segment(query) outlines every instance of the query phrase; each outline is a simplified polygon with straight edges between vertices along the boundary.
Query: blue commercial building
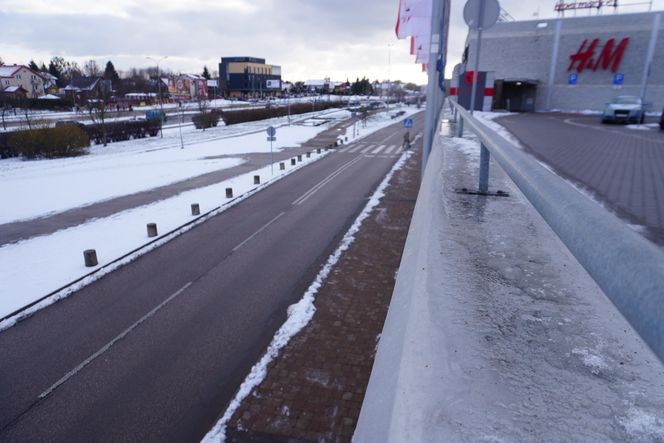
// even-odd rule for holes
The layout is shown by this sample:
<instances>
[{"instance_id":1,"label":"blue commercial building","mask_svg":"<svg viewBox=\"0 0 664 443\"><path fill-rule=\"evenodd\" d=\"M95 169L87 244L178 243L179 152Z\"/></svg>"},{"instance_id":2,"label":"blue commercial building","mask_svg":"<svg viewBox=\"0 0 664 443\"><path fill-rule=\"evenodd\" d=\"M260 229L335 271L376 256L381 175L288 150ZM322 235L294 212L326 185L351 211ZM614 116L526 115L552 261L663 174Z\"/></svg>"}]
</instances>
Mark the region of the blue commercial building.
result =
<instances>
[{"instance_id":1,"label":"blue commercial building","mask_svg":"<svg viewBox=\"0 0 664 443\"><path fill-rule=\"evenodd\" d=\"M281 91L281 67L279 66L266 64L265 59L252 57L222 57L219 65L220 81L219 88L224 96L239 97L259 97L280 95Z\"/></svg>"}]
</instances>

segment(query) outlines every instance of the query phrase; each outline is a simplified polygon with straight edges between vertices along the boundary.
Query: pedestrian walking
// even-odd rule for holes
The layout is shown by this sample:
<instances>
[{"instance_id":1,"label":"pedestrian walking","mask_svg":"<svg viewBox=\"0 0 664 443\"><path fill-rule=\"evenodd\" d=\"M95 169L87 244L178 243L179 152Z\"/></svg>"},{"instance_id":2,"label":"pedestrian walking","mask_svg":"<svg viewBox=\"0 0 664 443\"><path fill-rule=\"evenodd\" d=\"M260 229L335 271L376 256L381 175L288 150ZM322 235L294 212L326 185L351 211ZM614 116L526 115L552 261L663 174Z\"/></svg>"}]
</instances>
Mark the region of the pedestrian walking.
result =
<instances>
[{"instance_id":1,"label":"pedestrian walking","mask_svg":"<svg viewBox=\"0 0 664 443\"><path fill-rule=\"evenodd\" d=\"M407 130L404 135L403 139L403 143L402 148L405 150L410 148L410 132Z\"/></svg>"}]
</instances>

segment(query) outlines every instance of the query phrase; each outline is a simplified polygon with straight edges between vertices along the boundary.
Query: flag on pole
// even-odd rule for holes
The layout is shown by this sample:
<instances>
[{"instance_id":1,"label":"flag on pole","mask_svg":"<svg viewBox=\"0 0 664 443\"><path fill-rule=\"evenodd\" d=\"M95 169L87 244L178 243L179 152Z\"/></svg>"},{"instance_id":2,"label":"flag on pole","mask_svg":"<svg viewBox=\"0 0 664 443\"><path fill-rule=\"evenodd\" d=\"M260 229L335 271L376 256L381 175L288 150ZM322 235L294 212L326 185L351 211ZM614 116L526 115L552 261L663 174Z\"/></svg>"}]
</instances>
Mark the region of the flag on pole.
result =
<instances>
[{"instance_id":1,"label":"flag on pole","mask_svg":"<svg viewBox=\"0 0 664 443\"><path fill-rule=\"evenodd\" d=\"M415 36L425 34L430 34L430 29L432 5L431 0L400 0L399 7L398 17L395 30L397 38L402 39L411 36Z\"/></svg>"}]
</instances>

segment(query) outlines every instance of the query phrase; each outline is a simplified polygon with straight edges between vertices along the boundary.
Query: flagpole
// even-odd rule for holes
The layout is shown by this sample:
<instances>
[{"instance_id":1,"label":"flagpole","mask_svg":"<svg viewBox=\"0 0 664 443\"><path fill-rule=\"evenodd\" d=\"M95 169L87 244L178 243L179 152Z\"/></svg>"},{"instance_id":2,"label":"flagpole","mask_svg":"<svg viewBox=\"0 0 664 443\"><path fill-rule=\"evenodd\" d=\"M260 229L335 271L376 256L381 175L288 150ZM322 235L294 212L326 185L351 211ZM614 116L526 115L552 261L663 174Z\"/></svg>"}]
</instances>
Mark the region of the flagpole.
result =
<instances>
[{"instance_id":1,"label":"flagpole","mask_svg":"<svg viewBox=\"0 0 664 443\"><path fill-rule=\"evenodd\" d=\"M430 39L428 63L428 77L427 94L423 148L421 171L421 180L423 179L426 166L431 151L437 125L438 111L438 105L441 100L442 92L438 84L437 62L441 47L441 24L443 17L443 0L432 0L432 7Z\"/></svg>"}]
</instances>

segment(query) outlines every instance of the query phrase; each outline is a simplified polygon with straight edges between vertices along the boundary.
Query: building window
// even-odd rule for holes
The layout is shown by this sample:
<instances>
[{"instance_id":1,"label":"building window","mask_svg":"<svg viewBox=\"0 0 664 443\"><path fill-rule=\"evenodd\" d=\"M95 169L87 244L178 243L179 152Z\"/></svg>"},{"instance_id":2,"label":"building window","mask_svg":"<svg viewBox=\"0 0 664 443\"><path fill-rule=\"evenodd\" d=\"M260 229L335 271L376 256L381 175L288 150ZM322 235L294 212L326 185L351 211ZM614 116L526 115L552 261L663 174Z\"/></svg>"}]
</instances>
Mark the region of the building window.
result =
<instances>
[{"instance_id":1,"label":"building window","mask_svg":"<svg viewBox=\"0 0 664 443\"><path fill-rule=\"evenodd\" d=\"M19 81L21 79L21 75L19 74L18 73L16 77Z\"/></svg>"}]
</instances>

